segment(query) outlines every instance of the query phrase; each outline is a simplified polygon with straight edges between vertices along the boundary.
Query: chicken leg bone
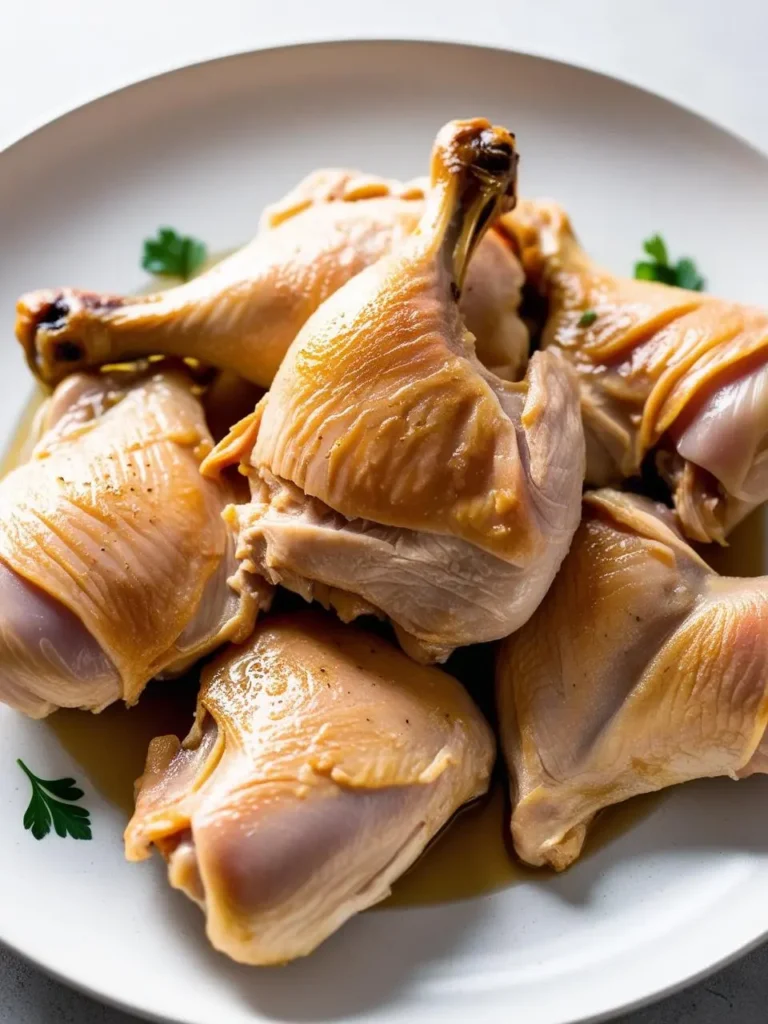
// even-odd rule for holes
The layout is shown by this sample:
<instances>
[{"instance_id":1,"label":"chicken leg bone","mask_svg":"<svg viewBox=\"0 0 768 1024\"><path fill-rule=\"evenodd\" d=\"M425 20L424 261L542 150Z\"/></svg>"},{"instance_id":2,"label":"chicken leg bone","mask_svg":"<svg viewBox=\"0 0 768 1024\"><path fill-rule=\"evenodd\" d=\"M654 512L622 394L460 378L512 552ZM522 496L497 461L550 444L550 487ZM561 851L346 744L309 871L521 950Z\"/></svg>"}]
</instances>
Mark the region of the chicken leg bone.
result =
<instances>
[{"instance_id":1,"label":"chicken leg bone","mask_svg":"<svg viewBox=\"0 0 768 1024\"><path fill-rule=\"evenodd\" d=\"M311 314L346 281L396 247L417 225L423 209L423 184L408 185L340 170L316 171L287 196L264 212L261 231L249 245L187 284L144 296L118 296L67 288L38 290L20 297L17 307L16 332L33 373L49 386L75 371L156 354L195 358L206 364L232 371L255 384L268 388L288 347ZM465 310L469 326L480 338L479 356L508 379L518 379L528 359L528 333L517 314L523 273L507 242L495 232L487 241L470 271Z\"/></svg>"},{"instance_id":2,"label":"chicken leg bone","mask_svg":"<svg viewBox=\"0 0 768 1024\"><path fill-rule=\"evenodd\" d=\"M357 276L325 302L299 333L281 366L271 390L251 417L239 424L203 465L213 475L223 466L239 462L251 485L251 502L226 513L238 535L238 554L250 571L335 607L345 620L366 611L389 616L410 653L425 660L445 658L455 646L501 637L527 620L546 590L578 525L584 454L575 383L558 355L536 354L522 383L502 381L480 364L457 305L471 255L496 212L513 204L517 157L510 133L482 119L452 122L439 133L433 151L431 189L419 227L390 255Z\"/></svg>"}]
</instances>

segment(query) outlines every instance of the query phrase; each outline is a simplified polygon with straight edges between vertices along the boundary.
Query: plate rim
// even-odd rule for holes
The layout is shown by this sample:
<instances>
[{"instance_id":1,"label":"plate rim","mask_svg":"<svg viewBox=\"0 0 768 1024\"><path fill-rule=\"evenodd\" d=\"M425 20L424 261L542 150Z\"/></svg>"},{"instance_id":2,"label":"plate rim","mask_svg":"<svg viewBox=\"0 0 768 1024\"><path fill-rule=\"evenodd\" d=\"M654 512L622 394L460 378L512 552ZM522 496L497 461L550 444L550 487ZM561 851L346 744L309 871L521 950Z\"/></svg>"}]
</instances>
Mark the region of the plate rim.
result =
<instances>
[{"instance_id":1,"label":"plate rim","mask_svg":"<svg viewBox=\"0 0 768 1024\"><path fill-rule=\"evenodd\" d=\"M521 48L501 43L491 44L461 41L451 36L362 35L339 38L330 36L317 39L299 39L229 50L200 60L174 62L161 70L129 79L113 88L97 91L84 101L48 114L32 122L0 147L0 158L52 126L86 109L132 90L156 84L161 79L241 58L255 57L261 54L287 52L309 48L318 49L335 47L354 48L360 46L431 46L445 49L454 48L521 57L577 70L599 79L620 84L681 111L723 134L768 162L768 146L764 149L737 130L679 100L667 96L630 78L596 69L586 63L563 59L547 52Z\"/></svg>"},{"instance_id":2,"label":"plate rim","mask_svg":"<svg viewBox=\"0 0 768 1024\"><path fill-rule=\"evenodd\" d=\"M129 79L122 84L96 93L82 102L46 116L0 146L0 167L9 154L15 154L54 126L131 92L162 87L162 80L186 74L191 75L225 62L253 59L269 54L289 56L296 51L341 48L352 50L362 46L385 49L393 47L456 49L521 58L572 70L603 80L607 86L618 84L685 114L744 148L768 167L768 152L732 128L676 99L671 98L621 75L598 70L585 63L564 59L545 52L505 45L462 41L450 36L417 36L372 35L335 38L301 39L228 50L203 59L173 63L161 70ZM754 950L768 939L768 910L762 930L726 954L713 953L700 970L645 994L615 1005L612 1009L563 1018L563 1024L599 1024L640 1008L654 1004L671 995L691 987ZM17 945L0 935L0 946L59 983L105 1005L160 1024L181 1024L190 1018L170 1018L145 1007L126 1002L78 978L69 976L30 951Z\"/></svg>"}]
</instances>

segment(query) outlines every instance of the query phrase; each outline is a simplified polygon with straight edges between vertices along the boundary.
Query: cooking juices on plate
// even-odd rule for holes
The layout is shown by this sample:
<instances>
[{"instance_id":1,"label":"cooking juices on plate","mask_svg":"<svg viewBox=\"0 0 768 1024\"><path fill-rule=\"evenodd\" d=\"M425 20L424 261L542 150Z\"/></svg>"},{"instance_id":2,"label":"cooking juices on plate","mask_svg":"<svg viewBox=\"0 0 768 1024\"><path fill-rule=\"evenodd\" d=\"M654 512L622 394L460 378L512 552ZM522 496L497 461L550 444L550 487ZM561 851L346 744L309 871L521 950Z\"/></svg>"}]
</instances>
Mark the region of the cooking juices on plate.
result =
<instances>
[{"instance_id":1,"label":"cooking juices on plate","mask_svg":"<svg viewBox=\"0 0 768 1024\"><path fill-rule=\"evenodd\" d=\"M768 343L768 316L698 294L702 281L689 259L669 266L661 239L653 239L640 281L625 281L593 266L555 204L516 200L517 150L510 132L479 118L449 123L436 134L427 178L404 183L344 169L318 169L266 210L254 242L210 268L202 244L164 228L146 247L145 266L189 279L167 290L133 297L58 288L28 293L18 301L17 334L33 374L54 393L35 421L33 448L1 482L0 583L6 590L0 635L0 699L32 717L48 716L61 741L118 802L129 799L126 768L105 774L98 741L123 748L112 760L140 775L125 838L129 860L162 854L170 883L202 907L211 944L240 962L269 965L308 954L352 915L379 902L431 845L403 885L403 900L472 894L520 873L504 844L501 788L492 785L497 725L511 782L511 846L526 863L564 868L577 858L594 816L607 805L702 775L739 777L764 769L766 597L764 580L719 576L687 542L720 540L763 499L767 417L761 356ZM470 885L454 878L473 839L472 858L487 865ZM641 475L669 505L633 494ZM440 667L459 648L464 683ZM491 691L496 656L496 709L483 700ZM298 610L301 597L327 609Z\"/></svg>"}]
</instances>

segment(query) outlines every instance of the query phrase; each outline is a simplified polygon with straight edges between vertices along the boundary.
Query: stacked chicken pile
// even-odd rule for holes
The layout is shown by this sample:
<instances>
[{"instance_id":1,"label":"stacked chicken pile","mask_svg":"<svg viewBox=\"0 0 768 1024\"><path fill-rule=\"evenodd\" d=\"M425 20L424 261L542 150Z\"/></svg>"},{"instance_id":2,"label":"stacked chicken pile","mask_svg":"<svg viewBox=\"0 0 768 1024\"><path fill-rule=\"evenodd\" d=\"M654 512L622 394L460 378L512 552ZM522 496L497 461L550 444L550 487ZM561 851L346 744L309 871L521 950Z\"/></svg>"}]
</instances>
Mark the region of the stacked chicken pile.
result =
<instances>
[{"instance_id":1,"label":"stacked chicken pile","mask_svg":"<svg viewBox=\"0 0 768 1024\"><path fill-rule=\"evenodd\" d=\"M480 119L448 123L435 138L429 182L403 184L343 170L317 171L266 213L253 243L196 280L157 295L125 297L64 289L35 292L19 300L17 333L35 375L54 390L33 456L0 484L1 696L9 704L37 718L63 706L100 710L113 701L135 702L151 677L176 675L216 648L229 643L203 670L195 722L184 743L169 735L152 741L126 840L128 858L143 859L154 844L167 860L170 881L202 906L212 944L240 961L264 965L306 954L353 914L380 900L460 806L487 791L495 754L494 734L462 685L437 667L456 647L498 640L498 724L512 783L512 837L525 861L564 868L579 855L590 820L605 805L695 777L761 772L768 703L768 583L718 577L684 539L719 540L768 494L767 316L664 284L621 280L595 267L579 247L564 213L551 203L515 202L517 151L509 132ZM213 447L211 400L235 383L269 389ZM675 510L619 488L651 463L669 487ZM332 610L265 615L279 586ZM346 623L367 614L391 623L396 644ZM522 285L547 308L544 324L521 320ZM529 355L529 326L540 333L538 351Z\"/></svg>"}]
</instances>

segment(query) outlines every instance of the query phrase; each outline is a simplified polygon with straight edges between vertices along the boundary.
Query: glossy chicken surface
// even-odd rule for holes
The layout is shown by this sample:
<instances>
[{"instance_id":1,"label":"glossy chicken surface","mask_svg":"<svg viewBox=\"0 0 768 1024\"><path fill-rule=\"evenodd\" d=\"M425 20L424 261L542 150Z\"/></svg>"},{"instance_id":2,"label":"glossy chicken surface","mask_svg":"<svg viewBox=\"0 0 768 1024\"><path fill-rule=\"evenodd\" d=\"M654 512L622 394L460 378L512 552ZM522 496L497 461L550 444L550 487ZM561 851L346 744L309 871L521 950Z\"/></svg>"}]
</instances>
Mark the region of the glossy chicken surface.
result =
<instances>
[{"instance_id":1,"label":"glossy chicken surface","mask_svg":"<svg viewBox=\"0 0 768 1024\"><path fill-rule=\"evenodd\" d=\"M32 371L48 385L77 370L158 354L189 357L232 372L260 386L268 388L287 349L306 320L334 292L356 274L398 246L415 229L423 210L423 184L407 185L343 170L316 171L280 202L265 210L260 233L249 245L190 282L159 293L139 296L104 295L72 289L45 289L22 296L18 303L16 330ZM507 379L516 379L523 373L528 355L528 333L517 314L523 273L506 240L494 232L487 237L468 273L464 309L469 329L477 334L479 358Z\"/></svg>"},{"instance_id":2,"label":"glossy chicken surface","mask_svg":"<svg viewBox=\"0 0 768 1024\"><path fill-rule=\"evenodd\" d=\"M420 660L443 660L454 647L504 636L525 622L542 598L566 552L578 520L585 458L575 383L564 361L555 352L534 355L523 383L508 383L491 374L478 360L456 304L471 255L493 214L513 202L516 160L513 138L503 129L480 120L451 122L439 133L433 152L431 191L420 226L393 254L357 276L328 300L303 328L282 364L271 389L252 417L241 423L204 464L205 473L239 461L251 484L252 503L227 511L239 534L238 553L246 567L305 596L334 606L345 620L367 611L389 616L407 650Z\"/></svg>"},{"instance_id":3,"label":"glossy chicken surface","mask_svg":"<svg viewBox=\"0 0 768 1024\"><path fill-rule=\"evenodd\" d=\"M638 474L645 455L654 450L658 469L670 484L680 521L691 540L723 542L730 529L753 508L768 499L768 312L661 284L619 278L596 266L579 245L566 214L554 203L526 201L503 222L520 253L528 278L548 298L549 310L541 347L560 351L579 375L587 448L587 482L598 487Z\"/></svg>"},{"instance_id":4,"label":"glossy chicken surface","mask_svg":"<svg viewBox=\"0 0 768 1024\"><path fill-rule=\"evenodd\" d=\"M152 741L144 775L138 782L136 811L126 831L126 855L133 860L146 858L153 843L167 859L170 883L201 905L206 915L208 936L214 947L244 964L276 964L307 954L353 915L388 896L391 885L421 853L429 841L464 803L487 792L495 747L490 729L461 685L443 672L417 665L385 641L318 613L306 612L267 618L244 647L231 647L205 668L194 727L182 746L172 735Z\"/></svg>"},{"instance_id":5,"label":"glossy chicken surface","mask_svg":"<svg viewBox=\"0 0 768 1024\"><path fill-rule=\"evenodd\" d=\"M501 646L497 674L497 696L502 741L512 781L512 835L517 853L527 863L564 869L579 856L593 815L603 808L636 795L702 777L728 776L735 779L768 769L768 578L723 578L710 569L679 534L670 510L637 496L604 489L585 496L583 520L569 554L545 600L529 622Z\"/></svg>"},{"instance_id":6,"label":"glossy chicken surface","mask_svg":"<svg viewBox=\"0 0 768 1024\"><path fill-rule=\"evenodd\" d=\"M118 698L132 704L153 674L177 671L226 640L248 636L259 606L269 603L269 588L237 571L232 539L220 516L224 505L234 497L230 486L202 479L198 466L212 444L200 405L184 372L156 367L140 372L72 376L56 390L45 414L41 437L29 460L0 481L0 700L36 718L62 706L99 710Z\"/></svg>"}]
</instances>

